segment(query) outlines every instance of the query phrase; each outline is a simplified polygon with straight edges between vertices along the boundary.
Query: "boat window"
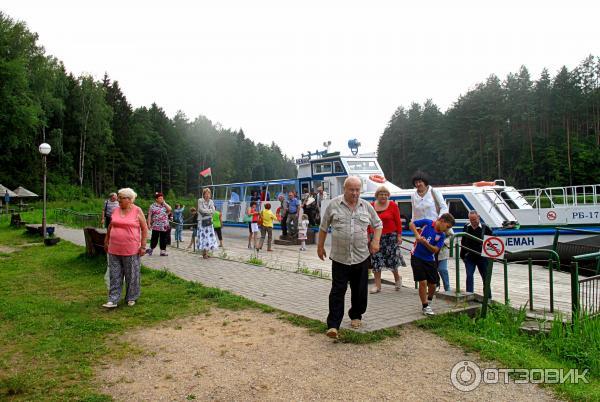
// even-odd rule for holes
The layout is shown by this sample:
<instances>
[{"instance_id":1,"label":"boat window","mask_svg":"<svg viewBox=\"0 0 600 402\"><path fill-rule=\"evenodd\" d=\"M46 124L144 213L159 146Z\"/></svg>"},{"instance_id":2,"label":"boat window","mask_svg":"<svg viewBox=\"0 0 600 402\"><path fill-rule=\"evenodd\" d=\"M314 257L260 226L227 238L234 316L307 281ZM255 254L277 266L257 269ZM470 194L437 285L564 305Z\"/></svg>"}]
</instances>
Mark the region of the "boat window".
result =
<instances>
[{"instance_id":1,"label":"boat window","mask_svg":"<svg viewBox=\"0 0 600 402\"><path fill-rule=\"evenodd\" d=\"M330 162L324 162L322 163L317 163L313 164L313 174L317 174L330 173L332 172L332 163Z\"/></svg>"},{"instance_id":2,"label":"boat window","mask_svg":"<svg viewBox=\"0 0 600 402\"><path fill-rule=\"evenodd\" d=\"M469 211L461 199L447 199L447 202L450 214L452 214L455 219L468 219L468 215Z\"/></svg>"},{"instance_id":3,"label":"boat window","mask_svg":"<svg viewBox=\"0 0 600 402\"><path fill-rule=\"evenodd\" d=\"M348 166L351 171L379 171L379 169L375 161L371 160L366 160L362 161L348 161Z\"/></svg>"},{"instance_id":4,"label":"boat window","mask_svg":"<svg viewBox=\"0 0 600 402\"><path fill-rule=\"evenodd\" d=\"M412 205L410 201L399 201L397 202L400 212L403 230L408 230L408 225L411 219L412 215Z\"/></svg>"},{"instance_id":5,"label":"boat window","mask_svg":"<svg viewBox=\"0 0 600 402\"><path fill-rule=\"evenodd\" d=\"M496 193L498 193L500 196L507 204L510 209L519 209L519 207L513 199L507 193L504 189L495 189Z\"/></svg>"},{"instance_id":6,"label":"boat window","mask_svg":"<svg viewBox=\"0 0 600 402\"><path fill-rule=\"evenodd\" d=\"M341 162L337 161L335 161L334 164L334 173L344 173L344 170L342 165Z\"/></svg>"}]
</instances>

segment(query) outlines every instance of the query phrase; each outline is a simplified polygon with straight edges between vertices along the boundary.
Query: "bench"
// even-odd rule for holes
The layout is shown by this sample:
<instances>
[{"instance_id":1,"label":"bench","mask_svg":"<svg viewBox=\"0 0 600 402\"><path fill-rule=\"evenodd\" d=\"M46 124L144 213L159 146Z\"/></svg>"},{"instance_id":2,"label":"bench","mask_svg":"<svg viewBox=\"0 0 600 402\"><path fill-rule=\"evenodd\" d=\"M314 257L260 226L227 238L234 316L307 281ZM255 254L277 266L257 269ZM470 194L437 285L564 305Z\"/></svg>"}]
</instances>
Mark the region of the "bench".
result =
<instances>
[{"instance_id":1,"label":"bench","mask_svg":"<svg viewBox=\"0 0 600 402\"><path fill-rule=\"evenodd\" d=\"M43 232L42 225L40 224L26 224L25 227L28 234L37 235L43 236ZM55 229L54 226L48 226L47 224L46 228L47 232L54 232Z\"/></svg>"},{"instance_id":2,"label":"bench","mask_svg":"<svg viewBox=\"0 0 600 402\"><path fill-rule=\"evenodd\" d=\"M104 248L104 243L106 236L106 230L93 227L87 227L83 229L86 247L86 255L91 256L102 255L106 254Z\"/></svg>"}]
</instances>

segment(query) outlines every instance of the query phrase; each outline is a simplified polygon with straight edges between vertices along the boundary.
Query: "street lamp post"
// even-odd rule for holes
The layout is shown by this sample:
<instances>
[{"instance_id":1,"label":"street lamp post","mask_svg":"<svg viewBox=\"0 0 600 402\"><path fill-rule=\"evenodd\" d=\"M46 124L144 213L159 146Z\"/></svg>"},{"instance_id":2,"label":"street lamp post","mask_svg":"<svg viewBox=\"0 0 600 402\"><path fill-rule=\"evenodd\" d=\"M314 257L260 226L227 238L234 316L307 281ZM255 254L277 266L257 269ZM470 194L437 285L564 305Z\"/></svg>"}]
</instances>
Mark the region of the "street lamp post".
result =
<instances>
[{"instance_id":1,"label":"street lamp post","mask_svg":"<svg viewBox=\"0 0 600 402\"><path fill-rule=\"evenodd\" d=\"M51 149L50 145L46 143L42 143L39 147L39 151L43 158L43 208L42 227L42 231L44 239L47 237L46 226L46 179L47 173L46 156L50 153Z\"/></svg>"}]
</instances>

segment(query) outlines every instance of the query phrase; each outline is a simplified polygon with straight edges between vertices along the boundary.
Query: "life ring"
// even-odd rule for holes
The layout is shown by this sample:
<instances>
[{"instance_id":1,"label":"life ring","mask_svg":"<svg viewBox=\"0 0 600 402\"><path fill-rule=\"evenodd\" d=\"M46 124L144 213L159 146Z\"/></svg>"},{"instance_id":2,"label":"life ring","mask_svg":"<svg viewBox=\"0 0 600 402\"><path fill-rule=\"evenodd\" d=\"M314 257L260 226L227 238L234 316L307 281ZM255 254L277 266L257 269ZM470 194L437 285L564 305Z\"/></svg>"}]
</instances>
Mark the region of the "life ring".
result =
<instances>
[{"instance_id":1,"label":"life ring","mask_svg":"<svg viewBox=\"0 0 600 402\"><path fill-rule=\"evenodd\" d=\"M282 221L280 220L282 219L280 214L281 210L281 207L278 207L276 211L276 217L278 221Z\"/></svg>"},{"instance_id":2,"label":"life ring","mask_svg":"<svg viewBox=\"0 0 600 402\"><path fill-rule=\"evenodd\" d=\"M476 187L493 186L495 185L495 182L483 181L479 181L472 184Z\"/></svg>"},{"instance_id":3,"label":"life ring","mask_svg":"<svg viewBox=\"0 0 600 402\"><path fill-rule=\"evenodd\" d=\"M381 183L385 183L386 181L385 177L381 175L375 174L373 174L369 176L369 179L374 182Z\"/></svg>"}]
</instances>

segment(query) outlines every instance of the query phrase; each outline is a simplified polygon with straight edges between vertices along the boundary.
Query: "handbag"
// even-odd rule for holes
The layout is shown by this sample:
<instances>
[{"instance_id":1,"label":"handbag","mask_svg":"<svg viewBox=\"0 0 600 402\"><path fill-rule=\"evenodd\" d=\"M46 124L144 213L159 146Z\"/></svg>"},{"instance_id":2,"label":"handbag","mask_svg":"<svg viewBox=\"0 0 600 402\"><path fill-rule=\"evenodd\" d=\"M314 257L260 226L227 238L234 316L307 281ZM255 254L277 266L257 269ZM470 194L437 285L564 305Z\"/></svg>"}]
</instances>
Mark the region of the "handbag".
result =
<instances>
[{"instance_id":1,"label":"handbag","mask_svg":"<svg viewBox=\"0 0 600 402\"><path fill-rule=\"evenodd\" d=\"M246 223L251 223L252 221L252 215L246 214L243 219L243 222Z\"/></svg>"},{"instance_id":2,"label":"handbag","mask_svg":"<svg viewBox=\"0 0 600 402\"><path fill-rule=\"evenodd\" d=\"M201 220L201 226L204 227L212 226L212 216L208 215L209 216L203 216Z\"/></svg>"}]
</instances>

